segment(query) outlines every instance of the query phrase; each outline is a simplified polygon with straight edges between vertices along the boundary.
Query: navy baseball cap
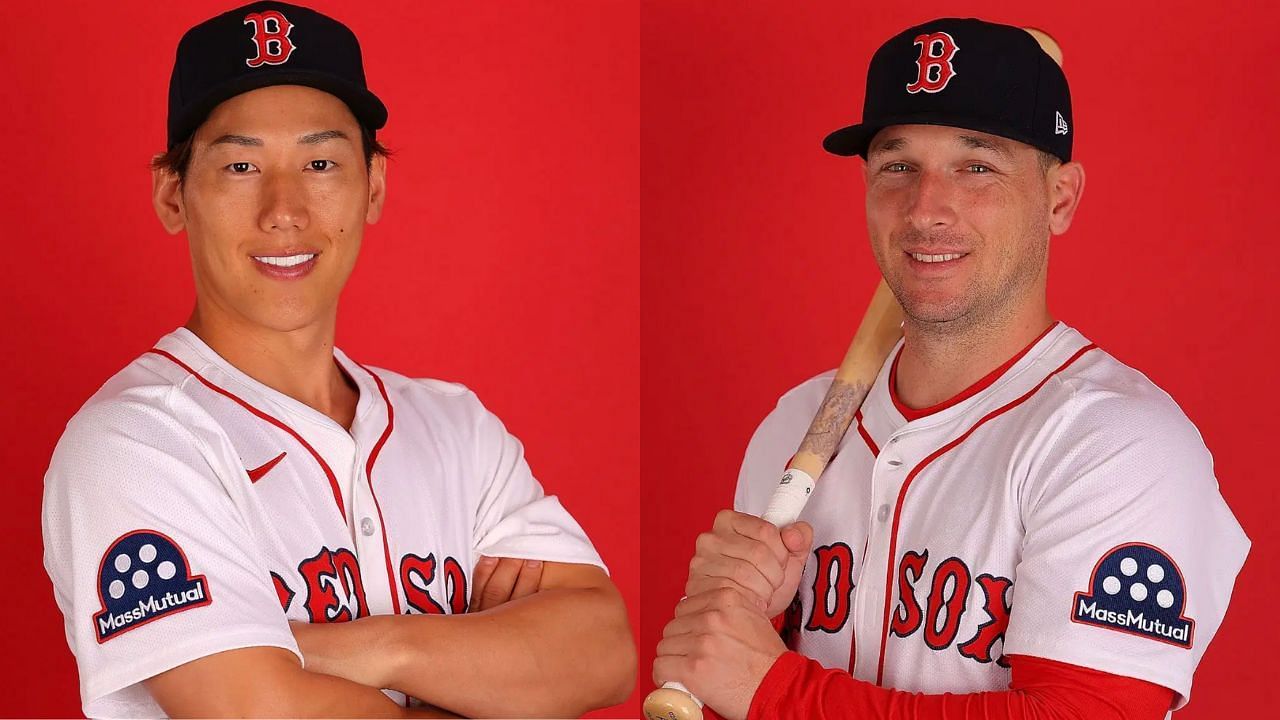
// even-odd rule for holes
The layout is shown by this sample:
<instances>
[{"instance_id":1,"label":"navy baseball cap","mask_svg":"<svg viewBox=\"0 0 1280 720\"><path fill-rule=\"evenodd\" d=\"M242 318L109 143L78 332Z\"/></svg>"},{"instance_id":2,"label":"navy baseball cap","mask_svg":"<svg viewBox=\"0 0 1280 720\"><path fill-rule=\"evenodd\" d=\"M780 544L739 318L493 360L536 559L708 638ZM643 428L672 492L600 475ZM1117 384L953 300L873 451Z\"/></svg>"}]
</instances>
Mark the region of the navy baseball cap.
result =
<instances>
[{"instance_id":1,"label":"navy baseball cap","mask_svg":"<svg viewBox=\"0 0 1280 720\"><path fill-rule=\"evenodd\" d=\"M1050 153L1065 162L1070 161L1074 131L1069 88L1061 67L1043 50L1035 38L1022 28L971 19L946 18L932 21L907 29L886 42L874 55L869 66L862 122L830 133L823 141L824 149L836 155L864 157L875 134L885 127L904 124L933 124L969 129L1015 140Z\"/></svg>"},{"instance_id":2,"label":"navy baseball cap","mask_svg":"<svg viewBox=\"0 0 1280 720\"><path fill-rule=\"evenodd\" d=\"M325 91L345 101L360 124L372 133L386 124L387 110L381 101L367 88L359 43L353 32L341 23L311 9L280 2L255 2L225 13L191 28L179 42L169 88L168 145L170 149L191 135L219 103L244 92L275 85L302 85Z\"/></svg>"}]
</instances>

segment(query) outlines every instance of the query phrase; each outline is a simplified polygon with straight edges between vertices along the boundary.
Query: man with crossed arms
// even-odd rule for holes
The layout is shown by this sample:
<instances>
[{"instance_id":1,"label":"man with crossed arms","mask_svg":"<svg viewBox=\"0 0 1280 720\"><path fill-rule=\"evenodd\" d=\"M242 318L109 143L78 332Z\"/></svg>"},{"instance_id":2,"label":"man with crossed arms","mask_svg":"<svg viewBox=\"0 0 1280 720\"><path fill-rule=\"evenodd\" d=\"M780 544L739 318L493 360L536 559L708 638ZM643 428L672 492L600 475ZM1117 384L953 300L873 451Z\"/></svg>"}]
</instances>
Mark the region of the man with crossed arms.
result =
<instances>
[{"instance_id":1,"label":"man with crossed arms","mask_svg":"<svg viewBox=\"0 0 1280 720\"><path fill-rule=\"evenodd\" d=\"M723 718L1006 718L1158 720L1190 698L1192 673L1221 622L1250 543L1218 492L1210 455L1196 429L1167 394L1049 313L1046 300L1049 239L1068 230L1084 189L1084 169L1070 158L1074 129L1066 76L1023 29L971 20L941 19L908 29L883 45L871 61L862 123L832 133L823 144L830 153L864 157L868 230L876 262L905 312L904 338L889 356L797 524L779 530L758 519L832 380L830 371L789 391L759 427L746 450L733 511L724 510L697 543L684 598L658 647L654 681L679 680Z\"/></svg>"},{"instance_id":2,"label":"man with crossed arms","mask_svg":"<svg viewBox=\"0 0 1280 720\"><path fill-rule=\"evenodd\" d=\"M338 297L357 259L365 223L377 222L386 197L386 153L374 137L388 113L366 86L358 41L346 26L304 7L259 1L191 28L179 44L170 90L168 151L155 162L153 206L169 233L187 232L198 299L192 317L108 381L67 425L46 475L43 514L45 561L79 669L84 712L91 717L188 716L572 716L625 699L634 681L634 652L622 600L581 528L532 476L520 444L466 387L411 377L355 362L334 345Z\"/></svg>"}]
</instances>

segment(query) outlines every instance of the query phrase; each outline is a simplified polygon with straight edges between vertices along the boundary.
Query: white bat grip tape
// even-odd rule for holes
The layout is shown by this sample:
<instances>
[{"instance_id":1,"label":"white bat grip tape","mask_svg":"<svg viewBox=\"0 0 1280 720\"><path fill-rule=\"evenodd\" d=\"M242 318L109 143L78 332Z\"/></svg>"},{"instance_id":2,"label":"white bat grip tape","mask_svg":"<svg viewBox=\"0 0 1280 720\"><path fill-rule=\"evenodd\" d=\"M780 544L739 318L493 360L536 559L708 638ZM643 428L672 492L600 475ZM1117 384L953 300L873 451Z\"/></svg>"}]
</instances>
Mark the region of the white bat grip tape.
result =
<instances>
[{"instance_id":1,"label":"white bat grip tape","mask_svg":"<svg viewBox=\"0 0 1280 720\"><path fill-rule=\"evenodd\" d=\"M705 704L694 695L681 683L674 681L669 681L663 684L663 689L673 689L685 693L692 699L700 710Z\"/></svg>"},{"instance_id":2,"label":"white bat grip tape","mask_svg":"<svg viewBox=\"0 0 1280 720\"><path fill-rule=\"evenodd\" d=\"M790 468L783 475L779 485L775 490L763 515L762 519L778 527L788 526L797 520L816 484L815 479L805 472L796 468Z\"/></svg>"}]
</instances>

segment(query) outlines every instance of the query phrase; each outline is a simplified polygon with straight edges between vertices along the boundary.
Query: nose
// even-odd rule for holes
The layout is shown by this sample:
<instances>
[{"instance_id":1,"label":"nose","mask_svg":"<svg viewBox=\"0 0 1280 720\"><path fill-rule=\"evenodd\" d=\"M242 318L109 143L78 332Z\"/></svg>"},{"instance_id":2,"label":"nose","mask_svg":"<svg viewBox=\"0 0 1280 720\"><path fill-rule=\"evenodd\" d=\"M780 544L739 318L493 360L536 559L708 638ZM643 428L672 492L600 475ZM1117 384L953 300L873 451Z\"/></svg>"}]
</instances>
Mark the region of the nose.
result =
<instances>
[{"instance_id":1,"label":"nose","mask_svg":"<svg viewBox=\"0 0 1280 720\"><path fill-rule=\"evenodd\" d=\"M907 219L914 228L923 232L951 225L956 219L953 201L952 184L945 170L921 169L917 176L907 209Z\"/></svg>"},{"instance_id":2,"label":"nose","mask_svg":"<svg viewBox=\"0 0 1280 720\"><path fill-rule=\"evenodd\" d=\"M262 185L261 209L259 223L262 230L266 232L287 231L301 231L307 229L309 222L309 213L307 209L306 194L301 179L289 173L276 172L268 175Z\"/></svg>"}]
</instances>

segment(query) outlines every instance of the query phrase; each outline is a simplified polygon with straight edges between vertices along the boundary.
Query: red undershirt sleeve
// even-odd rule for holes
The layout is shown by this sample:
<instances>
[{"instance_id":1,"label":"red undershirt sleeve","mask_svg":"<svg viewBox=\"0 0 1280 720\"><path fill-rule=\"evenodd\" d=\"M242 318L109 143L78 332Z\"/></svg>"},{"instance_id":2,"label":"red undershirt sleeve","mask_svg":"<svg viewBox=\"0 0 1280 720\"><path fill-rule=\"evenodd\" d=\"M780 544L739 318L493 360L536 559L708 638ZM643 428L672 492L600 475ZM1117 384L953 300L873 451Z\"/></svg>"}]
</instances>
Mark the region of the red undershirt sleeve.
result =
<instances>
[{"instance_id":1,"label":"red undershirt sleeve","mask_svg":"<svg viewBox=\"0 0 1280 720\"><path fill-rule=\"evenodd\" d=\"M1145 681L1031 656L1009 656L1013 676L1009 691L929 695L884 688L852 678L846 671L826 669L815 661L794 652L787 652L775 662L753 697L747 720L1162 720L1172 704L1174 691Z\"/></svg>"}]
</instances>

